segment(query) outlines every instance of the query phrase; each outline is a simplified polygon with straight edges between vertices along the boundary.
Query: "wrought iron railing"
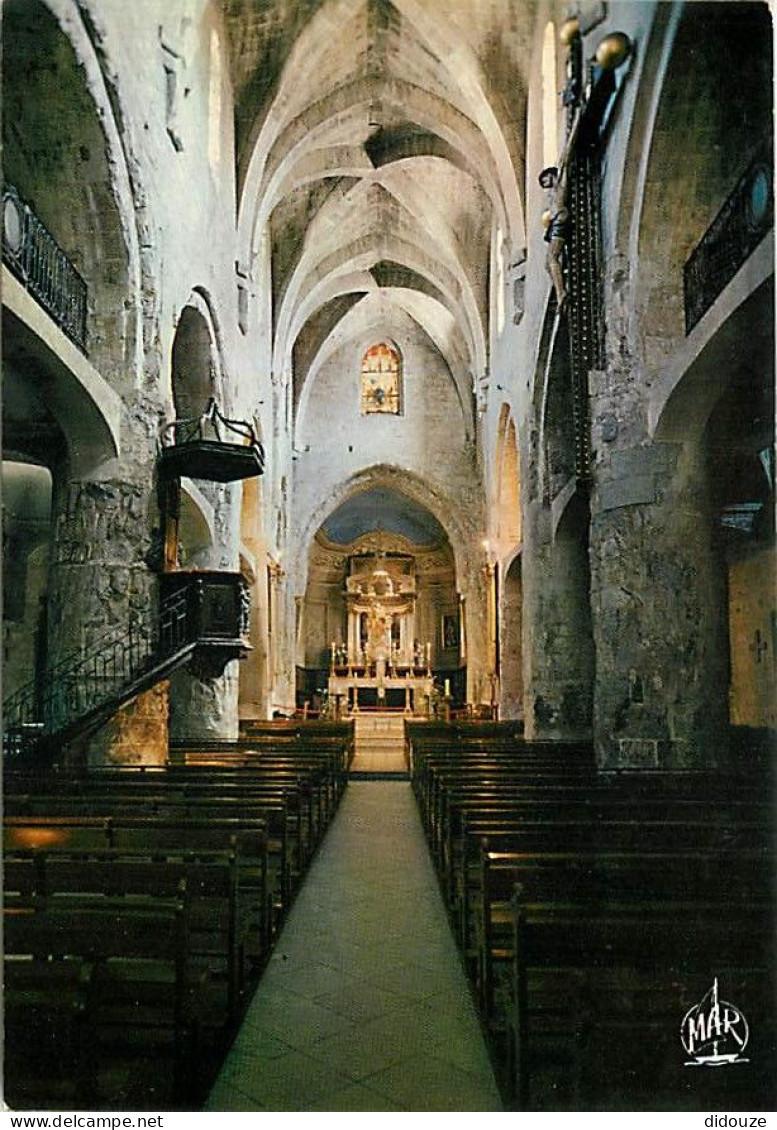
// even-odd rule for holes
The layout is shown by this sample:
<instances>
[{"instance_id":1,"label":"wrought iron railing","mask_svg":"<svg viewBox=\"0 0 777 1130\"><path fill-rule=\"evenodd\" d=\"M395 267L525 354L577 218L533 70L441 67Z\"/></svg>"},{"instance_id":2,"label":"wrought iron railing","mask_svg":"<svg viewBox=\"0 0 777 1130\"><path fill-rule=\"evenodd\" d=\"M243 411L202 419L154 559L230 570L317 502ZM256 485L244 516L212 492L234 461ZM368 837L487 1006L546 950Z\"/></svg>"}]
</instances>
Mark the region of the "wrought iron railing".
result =
<instances>
[{"instance_id":1,"label":"wrought iron railing","mask_svg":"<svg viewBox=\"0 0 777 1130\"><path fill-rule=\"evenodd\" d=\"M177 419L162 426L158 438L159 461L157 466L162 479L188 477L219 482L230 482L262 474L264 467L264 452L253 427L249 422L227 418L219 409L215 399L211 397L200 416Z\"/></svg>"},{"instance_id":2,"label":"wrought iron railing","mask_svg":"<svg viewBox=\"0 0 777 1130\"><path fill-rule=\"evenodd\" d=\"M88 718L106 704L115 703L140 683L143 677L181 652L195 641L199 623L199 589L192 587L167 596L161 604L156 623L133 622L126 628L106 634L92 644L88 650L71 654L49 669L43 681L27 684L3 702L4 748L7 759L20 758L41 740L62 733L79 720Z\"/></svg>"},{"instance_id":3,"label":"wrought iron railing","mask_svg":"<svg viewBox=\"0 0 777 1130\"><path fill-rule=\"evenodd\" d=\"M5 185L3 192L3 224L2 247L3 260L19 280L74 343L85 353L87 342L87 284L48 230L27 204L23 202L13 186Z\"/></svg>"},{"instance_id":4,"label":"wrought iron railing","mask_svg":"<svg viewBox=\"0 0 777 1130\"><path fill-rule=\"evenodd\" d=\"M686 333L690 333L774 224L773 177L773 146L769 141L760 147L684 266L684 289Z\"/></svg>"},{"instance_id":5,"label":"wrought iron railing","mask_svg":"<svg viewBox=\"0 0 777 1130\"><path fill-rule=\"evenodd\" d=\"M236 444L260 446L253 427L249 422L228 418L221 412L215 399L210 397L201 414L191 417L179 418L161 426L159 438L161 448L209 439Z\"/></svg>"}]
</instances>

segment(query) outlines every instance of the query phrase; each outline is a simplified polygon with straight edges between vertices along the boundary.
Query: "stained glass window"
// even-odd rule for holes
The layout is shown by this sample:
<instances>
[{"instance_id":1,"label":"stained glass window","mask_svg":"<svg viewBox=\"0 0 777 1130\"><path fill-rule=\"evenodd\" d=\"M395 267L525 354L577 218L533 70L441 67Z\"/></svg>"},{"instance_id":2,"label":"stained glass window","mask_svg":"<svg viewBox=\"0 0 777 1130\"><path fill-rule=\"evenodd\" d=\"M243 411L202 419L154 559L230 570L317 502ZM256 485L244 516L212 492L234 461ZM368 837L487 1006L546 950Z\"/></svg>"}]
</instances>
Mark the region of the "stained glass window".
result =
<instances>
[{"instance_id":1,"label":"stained glass window","mask_svg":"<svg viewBox=\"0 0 777 1130\"><path fill-rule=\"evenodd\" d=\"M401 397L402 387L401 359L398 351L385 343L379 343L369 348L362 359L361 372L361 410L363 415L379 413L399 415L402 410Z\"/></svg>"}]
</instances>

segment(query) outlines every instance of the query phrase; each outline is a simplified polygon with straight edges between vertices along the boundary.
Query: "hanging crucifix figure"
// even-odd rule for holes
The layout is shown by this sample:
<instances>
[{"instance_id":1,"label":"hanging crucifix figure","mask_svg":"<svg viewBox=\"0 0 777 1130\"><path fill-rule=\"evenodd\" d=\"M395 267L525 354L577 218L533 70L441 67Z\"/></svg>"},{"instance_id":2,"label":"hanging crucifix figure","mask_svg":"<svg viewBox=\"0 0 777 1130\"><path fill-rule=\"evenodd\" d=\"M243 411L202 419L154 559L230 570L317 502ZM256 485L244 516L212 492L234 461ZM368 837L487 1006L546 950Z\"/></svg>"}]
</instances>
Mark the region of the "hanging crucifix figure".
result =
<instances>
[{"instance_id":1,"label":"hanging crucifix figure","mask_svg":"<svg viewBox=\"0 0 777 1130\"><path fill-rule=\"evenodd\" d=\"M568 109L568 130L558 167L552 166L543 169L539 176L539 184L548 191L548 208L542 217L546 227L544 239L549 244L546 259L546 267L553 283L559 313L564 307L568 298L564 273L564 250L570 234L571 218L567 203L569 166L581 121L581 78L575 55L570 53L567 84L562 95L562 104Z\"/></svg>"},{"instance_id":2,"label":"hanging crucifix figure","mask_svg":"<svg viewBox=\"0 0 777 1130\"><path fill-rule=\"evenodd\" d=\"M564 277L563 262L564 249L569 235L570 217L566 202L567 192L566 179L567 165L560 169L551 165L539 174L539 184L549 191L549 208L544 215L547 223L544 239L549 244L546 259L546 267L552 281L556 296L558 310L562 311L567 299L567 291Z\"/></svg>"}]
</instances>

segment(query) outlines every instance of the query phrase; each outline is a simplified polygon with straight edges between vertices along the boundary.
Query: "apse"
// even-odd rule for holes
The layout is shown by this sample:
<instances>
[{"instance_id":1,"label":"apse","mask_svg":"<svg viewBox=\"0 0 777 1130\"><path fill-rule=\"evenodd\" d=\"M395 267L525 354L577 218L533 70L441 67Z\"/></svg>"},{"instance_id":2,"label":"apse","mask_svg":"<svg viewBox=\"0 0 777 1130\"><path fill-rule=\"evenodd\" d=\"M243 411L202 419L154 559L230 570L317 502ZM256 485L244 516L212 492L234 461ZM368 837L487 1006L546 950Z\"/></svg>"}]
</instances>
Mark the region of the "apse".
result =
<instances>
[{"instance_id":1,"label":"apse","mask_svg":"<svg viewBox=\"0 0 777 1130\"><path fill-rule=\"evenodd\" d=\"M420 503L378 483L339 504L322 523L313 540L308 563L308 577L297 634L297 681L300 706L347 713L362 709L398 709L425 715L436 694L463 695L466 679L465 652L453 553L446 531L434 515Z\"/></svg>"}]
</instances>

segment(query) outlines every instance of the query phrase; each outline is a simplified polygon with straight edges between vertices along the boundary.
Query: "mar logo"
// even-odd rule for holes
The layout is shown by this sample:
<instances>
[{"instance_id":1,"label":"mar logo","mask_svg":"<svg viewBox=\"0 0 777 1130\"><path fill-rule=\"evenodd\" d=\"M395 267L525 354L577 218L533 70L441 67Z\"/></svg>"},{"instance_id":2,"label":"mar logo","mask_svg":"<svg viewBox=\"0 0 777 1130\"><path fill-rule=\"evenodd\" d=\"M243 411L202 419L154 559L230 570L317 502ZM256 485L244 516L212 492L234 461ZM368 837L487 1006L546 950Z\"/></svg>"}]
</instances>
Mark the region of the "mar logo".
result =
<instances>
[{"instance_id":1,"label":"mar logo","mask_svg":"<svg viewBox=\"0 0 777 1130\"><path fill-rule=\"evenodd\" d=\"M719 998L718 981L716 977L713 985L701 1001L687 1012L681 1024L681 1036L682 1046L690 1058L686 1061L685 1066L706 1066L716 1067L748 1062L742 1055L748 1043L749 1031L746 1019L738 1007Z\"/></svg>"}]
</instances>

